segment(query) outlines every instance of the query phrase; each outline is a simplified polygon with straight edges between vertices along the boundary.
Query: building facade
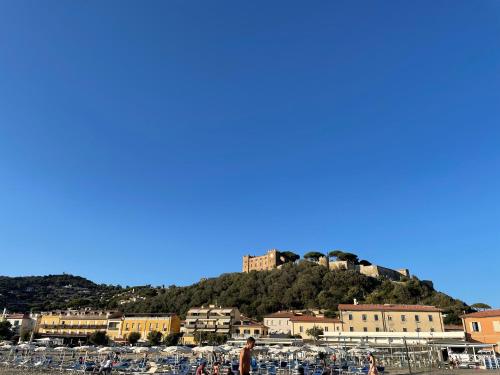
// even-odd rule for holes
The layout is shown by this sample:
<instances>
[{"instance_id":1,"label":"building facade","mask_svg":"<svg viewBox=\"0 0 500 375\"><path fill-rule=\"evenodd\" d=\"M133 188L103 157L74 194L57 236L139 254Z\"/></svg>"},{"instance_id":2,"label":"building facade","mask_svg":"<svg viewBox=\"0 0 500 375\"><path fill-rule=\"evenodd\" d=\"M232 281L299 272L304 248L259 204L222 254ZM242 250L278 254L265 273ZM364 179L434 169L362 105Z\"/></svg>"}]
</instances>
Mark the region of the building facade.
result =
<instances>
[{"instance_id":1,"label":"building facade","mask_svg":"<svg viewBox=\"0 0 500 375\"><path fill-rule=\"evenodd\" d=\"M128 336L131 332L138 332L141 336L140 341L146 341L150 332L155 331L160 332L163 338L172 333L180 333L180 318L174 314L127 314L122 317L120 322L110 320L108 325L116 325L113 323L118 323L120 335L115 336L115 340L126 340ZM112 332L111 331L108 327L108 332Z\"/></svg>"},{"instance_id":2,"label":"building facade","mask_svg":"<svg viewBox=\"0 0 500 375\"><path fill-rule=\"evenodd\" d=\"M236 339L245 339L249 337L259 338L264 337L268 335L268 328L264 324L248 318L243 318L239 321L236 321L233 325L231 329L231 338Z\"/></svg>"},{"instance_id":3,"label":"building facade","mask_svg":"<svg viewBox=\"0 0 500 375\"><path fill-rule=\"evenodd\" d=\"M468 314L461 316L463 323L463 327L466 333L466 337L470 341L478 342L486 344L490 344L494 347L495 351L500 352L499 345L500 347L500 309L495 310L487 310Z\"/></svg>"},{"instance_id":4,"label":"building facade","mask_svg":"<svg viewBox=\"0 0 500 375\"><path fill-rule=\"evenodd\" d=\"M267 326L270 334L279 334L288 335L292 333L292 324L290 319L296 315L292 312L278 312L264 316L263 321L265 326Z\"/></svg>"},{"instance_id":5,"label":"building facade","mask_svg":"<svg viewBox=\"0 0 500 375\"><path fill-rule=\"evenodd\" d=\"M202 332L210 332L230 336L232 327L236 322L241 320L241 315L237 307L217 307L213 305L206 307L200 307L192 308L188 310L182 331L184 334L182 340L185 345L196 343L195 336L196 334Z\"/></svg>"},{"instance_id":6,"label":"building facade","mask_svg":"<svg viewBox=\"0 0 500 375\"><path fill-rule=\"evenodd\" d=\"M342 322L342 331L349 332L444 332L444 327L442 314L442 310L433 306L415 305L367 304L339 304L339 317Z\"/></svg>"},{"instance_id":7,"label":"building facade","mask_svg":"<svg viewBox=\"0 0 500 375\"><path fill-rule=\"evenodd\" d=\"M299 336L303 339L311 340L313 337L309 335L307 331L315 327L321 329L323 333L332 332L340 332L342 329L342 325L339 319L320 317L311 316L303 315L298 315L290 318L290 322L292 327L291 334L294 336Z\"/></svg>"},{"instance_id":8,"label":"building facade","mask_svg":"<svg viewBox=\"0 0 500 375\"><path fill-rule=\"evenodd\" d=\"M11 328L12 332L16 335L26 332L33 331L36 324L36 320L29 315L31 314L25 313L8 313L4 312L0 318L0 321L7 321L11 324Z\"/></svg>"},{"instance_id":9,"label":"building facade","mask_svg":"<svg viewBox=\"0 0 500 375\"><path fill-rule=\"evenodd\" d=\"M96 331L107 331L108 325L108 319L121 316L120 312L88 310L59 310L57 311L47 312L41 313L37 326L37 332L43 336L69 338L84 338Z\"/></svg>"},{"instance_id":10,"label":"building facade","mask_svg":"<svg viewBox=\"0 0 500 375\"><path fill-rule=\"evenodd\" d=\"M265 271L274 269L284 263L284 258L280 258L279 251L275 249L270 249L265 255L259 256L253 256L249 255L243 256L242 268L242 272L247 273L253 271Z\"/></svg>"}]
</instances>

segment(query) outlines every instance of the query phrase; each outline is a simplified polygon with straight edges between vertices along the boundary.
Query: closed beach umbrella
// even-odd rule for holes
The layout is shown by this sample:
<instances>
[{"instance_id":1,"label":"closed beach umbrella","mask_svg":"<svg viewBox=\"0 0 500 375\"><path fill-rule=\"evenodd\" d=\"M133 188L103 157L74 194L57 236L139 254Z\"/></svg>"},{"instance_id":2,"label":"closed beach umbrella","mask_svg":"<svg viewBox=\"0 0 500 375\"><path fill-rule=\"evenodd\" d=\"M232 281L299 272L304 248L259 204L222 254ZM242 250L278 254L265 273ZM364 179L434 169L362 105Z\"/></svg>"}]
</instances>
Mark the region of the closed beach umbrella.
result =
<instances>
[{"instance_id":1,"label":"closed beach umbrella","mask_svg":"<svg viewBox=\"0 0 500 375\"><path fill-rule=\"evenodd\" d=\"M171 347L167 347L162 351L164 352L172 354L187 354L192 352L193 351L191 348L183 346L169 346Z\"/></svg>"}]
</instances>

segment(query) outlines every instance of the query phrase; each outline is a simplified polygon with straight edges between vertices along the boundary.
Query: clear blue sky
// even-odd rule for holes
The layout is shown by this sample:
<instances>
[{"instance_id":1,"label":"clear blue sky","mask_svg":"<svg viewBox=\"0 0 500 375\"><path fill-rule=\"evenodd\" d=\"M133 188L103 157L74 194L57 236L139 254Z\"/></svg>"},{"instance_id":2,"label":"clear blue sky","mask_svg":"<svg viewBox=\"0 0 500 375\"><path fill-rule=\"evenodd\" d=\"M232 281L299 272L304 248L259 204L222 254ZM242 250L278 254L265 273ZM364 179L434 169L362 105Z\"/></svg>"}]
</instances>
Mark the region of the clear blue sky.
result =
<instances>
[{"instance_id":1,"label":"clear blue sky","mask_svg":"<svg viewBox=\"0 0 500 375\"><path fill-rule=\"evenodd\" d=\"M188 284L206 276L240 270L242 255L276 248L296 251L345 249L384 266L407 267L422 279L433 279L437 288L471 303L481 301L500 307L498 280L500 257L500 1L470 1L184 1L11 1L0 2L0 253L0 275L74 273L99 282L129 284Z\"/></svg>"}]
</instances>

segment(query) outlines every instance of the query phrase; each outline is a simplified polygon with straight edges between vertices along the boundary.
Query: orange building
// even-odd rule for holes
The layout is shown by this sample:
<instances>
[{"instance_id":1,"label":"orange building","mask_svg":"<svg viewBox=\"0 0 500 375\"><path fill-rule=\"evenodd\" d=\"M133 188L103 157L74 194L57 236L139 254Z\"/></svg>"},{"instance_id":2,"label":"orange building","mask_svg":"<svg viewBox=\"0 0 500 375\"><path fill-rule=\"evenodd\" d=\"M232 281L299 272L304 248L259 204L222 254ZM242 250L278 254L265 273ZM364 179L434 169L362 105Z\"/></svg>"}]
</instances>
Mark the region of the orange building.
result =
<instances>
[{"instance_id":1,"label":"orange building","mask_svg":"<svg viewBox=\"0 0 500 375\"><path fill-rule=\"evenodd\" d=\"M495 349L495 351L500 352L500 309L495 310L486 310L468 314L461 316L465 332L466 332L467 340L488 344L492 344Z\"/></svg>"}]
</instances>

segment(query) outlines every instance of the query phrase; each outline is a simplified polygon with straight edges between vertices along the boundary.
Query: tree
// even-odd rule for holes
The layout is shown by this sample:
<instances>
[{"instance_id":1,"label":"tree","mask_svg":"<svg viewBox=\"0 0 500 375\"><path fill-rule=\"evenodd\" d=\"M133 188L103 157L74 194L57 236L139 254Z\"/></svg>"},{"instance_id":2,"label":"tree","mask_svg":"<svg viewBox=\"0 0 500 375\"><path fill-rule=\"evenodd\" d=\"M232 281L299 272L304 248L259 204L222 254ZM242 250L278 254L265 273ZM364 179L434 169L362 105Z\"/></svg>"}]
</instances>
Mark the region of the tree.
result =
<instances>
[{"instance_id":1,"label":"tree","mask_svg":"<svg viewBox=\"0 0 500 375\"><path fill-rule=\"evenodd\" d=\"M356 264L360 264L359 260L357 255L352 253L341 251L343 250L333 250L328 253L329 258L330 257L335 258L340 261L347 261ZM368 260L363 262L368 262L369 264Z\"/></svg>"},{"instance_id":2,"label":"tree","mask_svg":"<svg viewBox=\"0 0 500 375\"><path fill-rule=\"evenodd\" d=\"M313 337L316 342L324 333L323 329L319 327L315 326L314 326L311 328L306 330L306 334L311 337Z\"/></svg>"},{"instance_id":3,"label":"tree","mask_svg":"<svg viewBox=\"0 0 500 375\"><path fill-rule=\"evenodd\" d=\"M9 340L13 335L13 333L11 329L11 323L8 321L0 321L0 340Z\"/></svg>"},{"instance_id":4,"label":"tree","mask_svg":"<svg viewBox=\"0 0 500 375\"><path fill-rule=\"evenodd\" d=\"M337 318L338 316L338 312L334 310L326 310L324 313L325 318Z\"/></svg>"},{"instance_id":5,"label":"tree","mask_svg":"<svg viewBox=\"0 0 500 375\"><path fill-rule=\"evenodd\" d=\"M179 340L181 336L181 334L177 333L171 333L166 336L165 337L163 343L167 346L173 346L178 345Z\"/></svg>"},{"instance_id":6,"label":"tree","mask_svg":"<svg viewBox=\"0 0 500 375\"><path fill-rule=\"evenodd\" d=\"M91 333L89 337L88 338L89 343L99 346L103 345L107 345L109 341L109 337L107 335L105 331L96 331L92 333Z\"/></svg>"},{"instance_id":7,"label":"tree","mask_svg":"<svg viewBox=\"0 0 500 375\"><path fill-rule=\"evenodd\" d=\"M491 309L491 306L488 305L484 303L475 303L470 306L470 307L476 310L480 311L484 310Z\"/></svg>"},{"instance_id":8,"label":"tree","mask_svg":"<svg viewBox=\"0 0 500 375\"><path fill-rule=\"evenodd\" d=\"M161 342L162 336L161 332L156 331L152 331L148 333L147 339L150 345L155 346L160 344Z\"/></svg>"},{"instance_id":9,"label":"tree","mask_svg":"<svg viewBox=\"0 0 500 375\"><path fill-rule=\"evenodd\" d=\"M328 253L328 257L332 258L336 258L340 255L344 253L343 251L339 250L333 250Z\"/></svg>"},{"instance_id":10,"label":"tree","mask_svg":"<svg viewBox=\"0 0 500 375\"><path fill-rule=\"evenodd\" d=\"M300 257L298 254L297 254L290 251L283 251L285 252L280 252L278 256L283 257L285 262L290 262L292 263L301 258Z\"/></svg>"},{"instance_id":11,"label":"tree","mask_svg":"<svg viewBox=\"0 0 500 375\"><path fill-rule=\"evenodd\" d=\"M305 259L312 261L317 261L321 258L325 256L325 255L319 252L312 251L307 253L304 256Z\"/></svg>"},{"instance_id":12,"label":"tree","mask_svg":"<svg viewBox=\"0 0 500 375\"><path fill-rule=\"evenodd\" d=\"M131 332L127 337L127 339L128 343L133 345L137 343L141 337L141 334L138 332Z\"/></svg>"}]
</instances>

